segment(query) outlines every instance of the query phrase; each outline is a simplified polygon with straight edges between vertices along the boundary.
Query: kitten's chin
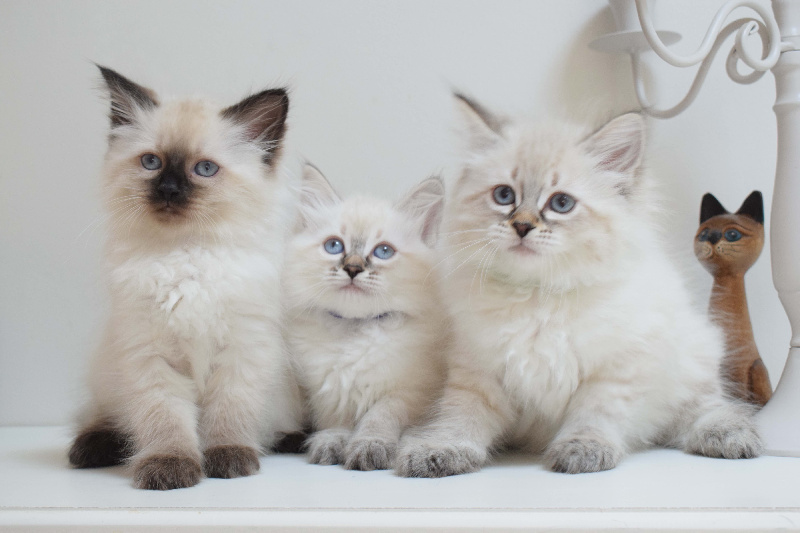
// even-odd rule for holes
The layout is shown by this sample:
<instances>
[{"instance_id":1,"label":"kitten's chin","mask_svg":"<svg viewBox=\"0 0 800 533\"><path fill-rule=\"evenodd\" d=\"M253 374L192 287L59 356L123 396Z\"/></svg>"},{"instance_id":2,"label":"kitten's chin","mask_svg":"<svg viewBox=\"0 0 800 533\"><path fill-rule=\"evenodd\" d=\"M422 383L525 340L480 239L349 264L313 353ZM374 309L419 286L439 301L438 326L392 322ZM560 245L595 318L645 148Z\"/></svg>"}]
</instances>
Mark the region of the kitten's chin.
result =
<instances>
[{"instance_id":1,"label":"kitten's chin","mask_svg":"<svg viewBox=\"0 0 800 533\"><path fill-rule=\"evenodd\" d=\"M517 256L536 256L540 255L538 252L531 248L530 248L523 243L520 243L513 246L508 249L511 253Z\"/></svg>"}]
</instances>

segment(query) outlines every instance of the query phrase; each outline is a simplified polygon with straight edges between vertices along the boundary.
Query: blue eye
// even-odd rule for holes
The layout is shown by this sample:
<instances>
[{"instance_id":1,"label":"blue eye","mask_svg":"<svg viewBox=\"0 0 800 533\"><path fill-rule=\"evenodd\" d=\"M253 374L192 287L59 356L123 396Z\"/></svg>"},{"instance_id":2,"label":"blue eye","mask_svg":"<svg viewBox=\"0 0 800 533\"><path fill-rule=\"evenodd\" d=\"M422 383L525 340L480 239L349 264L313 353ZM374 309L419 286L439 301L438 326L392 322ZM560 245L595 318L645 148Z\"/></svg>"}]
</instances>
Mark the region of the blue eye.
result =
<instances>
[{"instance_id":1,"label":"blue eye","mask_svg":"<svg viewBox=\"0 0 800 533\"><path fill-rule=\"evenodd\" d=\"M708 228L706 228L702 230L698 236L698 240L702 242L705 241L709 240L709 232Z\"/></svg>"},{"instance_id":2,"label":"blue eye","mask_svg":"<svg viewBox=\"0 0 800 533\"><path fill-rule=\"evenodd\" d=\"M724 236L726 240L730 242L734 242L739 240L742 238L742 234L737 230L733 229L730 229L725 232Z\"/></svg>"},{"instance_id":3,"label":"blue eye","mask_svg":"<svg viewBox=\"0 0 800 533\"><path fill-rule=\"evenodd\" d=\"M162 162L159 157L151 153L147 153L149 154L144 154L141 158L141 163L144 168L148 170L156 170L162 167Z\"/></svg>"},{"instance_id":4,"label":"blue eye","mask_svg":"<svg viewBox=\"0 0 800 533\"><path fill-rule=\"evenodd\" d=\"M336 238L329 238L324 244L324 249L330 254L336 255L342 253L344 250L344 244L340 239Z\"/></svg>"},{"instance_id":5,"label":"blue eye","mask_svg":"<svg viewBox=\"0 0 800 533\"><path fill-rule=\"evenodd\" d=\"M564 193L556 193L550 198L549 205L550 209L558 213L564 214L570 212L576 204L576 200L569 195Z\"/></svg>"},{"instance_id":6,"label":"blue eye","mask_svg":"<svg viewBox=\"0 0 800 533\"><path fill-rule=\"evenodd\" d=\"M509 186L505 185L501 185L494 188L493 193L493 197L495 202L500 205L509 205L515 203L515 193L513 189Z\"/></svg>"},{"instance_id":7,"label":"blue eye","mask_svg":"<svg viewBox=\"0 0 800 533\"><path fill-rule=\"evenodd\" d=\"M394 248L387 244L378 244L373 251L373 255L378 258L384 260L388 259L393 256L395 252Z\"/></svg>"},{"instance_id":8,"label":"blue eye","mask_svg":"<svg viewBox=\"0 0 800 533\"><path fill-rule=\"evenodd\" d=\"M210 177L215 175L219 169L218 165L210 161L204 160L206 161L199 161L194 168L194 172L199 175L205 177Z\"/></svg>"}]
</instances>

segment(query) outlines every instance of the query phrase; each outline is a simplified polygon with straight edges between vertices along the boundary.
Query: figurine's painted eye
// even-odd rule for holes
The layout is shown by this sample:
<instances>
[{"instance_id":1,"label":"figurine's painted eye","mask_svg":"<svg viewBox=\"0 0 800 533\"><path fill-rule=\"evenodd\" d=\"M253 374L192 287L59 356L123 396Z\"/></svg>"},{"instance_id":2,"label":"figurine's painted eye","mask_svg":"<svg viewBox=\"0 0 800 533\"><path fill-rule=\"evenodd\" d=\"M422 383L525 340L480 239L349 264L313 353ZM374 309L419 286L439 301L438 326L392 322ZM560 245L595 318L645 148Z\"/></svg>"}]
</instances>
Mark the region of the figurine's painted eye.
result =
<instances>
[{"instance_id":1,"label":"figurine's painted eye","mask_svg":"<svg viewBox=\"0 0 800 533\"><path fill-rule=\"evenodd\" d=\"M162 162L160 158L154 154L150 153L144 154L141 158L141 163L144 168L148 170L156 170L162 167Z\"/></svg>"},{"instance_id":2,"label":"figurine's painted eye","mask_svg":"<svg viewBox=\"0 0 800 533\"><path fill-rule=\"evenodd\" d=\"M564 214L569 212L576 206L576 199L565 193L556 193L550 198L549 205L550 209L558 213Z\"/></svg>"},{"instance_id":3,"label":"figurine's painted eye","mask_svg":"<svg viewBox=\"0 0 800 533\"><path fill-rule=\"evenodd\" d=\"M709 230L710 229L706 228L702 230L698 236L698 241L702 241L701 242L710 240L709 239Z\"/></svg>"},{"instance_id":4,"label":"figurine's painted eye","mask_svg":"<svg viewBox=\"0 0 800 533\"><path fill-rule=\"evenodd\" d=\"M495 202L500 205L509 205L515 203L515 193L513 189L509 186L505 185L501 185L494 188L493 193L493 197Z\"/></svg>"},{"instance_id":5,"label":"figurine's painted eye","mask_svg":"<svg viewBox=\"0 0 800 533\"><path fill-rule=\"evenodd\" d=\"M725 232L724 236L726 240L730 242L734 242L739 240L742 238L742 234L737 230L733 229L730 229Z\"/></svg>"},{"instance_id":6,"label":"figurine's painted eye","mask_svg":"<svg viewBox=\"0 0 800 533\"><path fill-rule=\"evenodd\" d=\"M211 177L215 175L219 170L219 166L211 161L204 160L197 163L194 168L194 172L199 175L203 177Z\"/></svg>"},{"instance_id":7,"label":"figurine's painted eye","mask_svg":"<svg viewBox=\"0 0 800 533\"><path fill-rule=\"evenodd\" d=\"M395 253L395 249L391 246L384 243L377 245L373 251L373 255L378 258L385 260L391 258Z\"/></svg>"},{"instance_id":8,"label":"figurine's painted eye","mask_svg":"<svg viewBox=\"0 0 800 533\"><path fill-rule=\"evenodd\" d=\"M336 238L329 238L324 244L324 249L330 254L336 255L342 253L344 250L344 244L340 239Z\"/></svg>"}]
</instances>

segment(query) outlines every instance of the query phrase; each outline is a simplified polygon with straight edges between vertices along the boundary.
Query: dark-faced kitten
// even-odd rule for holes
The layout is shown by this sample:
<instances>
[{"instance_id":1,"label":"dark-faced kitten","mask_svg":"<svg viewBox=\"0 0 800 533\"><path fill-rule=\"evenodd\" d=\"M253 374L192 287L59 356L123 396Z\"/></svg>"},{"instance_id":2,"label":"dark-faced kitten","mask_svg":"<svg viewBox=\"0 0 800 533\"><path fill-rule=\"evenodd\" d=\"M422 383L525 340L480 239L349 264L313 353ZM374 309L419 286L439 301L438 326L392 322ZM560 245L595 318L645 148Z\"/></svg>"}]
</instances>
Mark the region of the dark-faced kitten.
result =
<instances>
[{"instance_id":1,"label":"dark-faced kitten","mask_svg":"<svg viewBox=\"0 0 800 533\"><path fill-rule=\"evenodd\" d=\"M736 213L729 213L713 195L708 192L702 199L699 228L695 237L694 250L699 261L714 277L709 308L711 318L722 327L725 333L726 355L722 363L722 375L730 382L731 393L741 399L763 407L772 395L772 389L766 367L761 359L754 340L745 293L744 275L759 257L764 243L764 219L762 194L753 190Z\"/></svg>"}]
</instances>

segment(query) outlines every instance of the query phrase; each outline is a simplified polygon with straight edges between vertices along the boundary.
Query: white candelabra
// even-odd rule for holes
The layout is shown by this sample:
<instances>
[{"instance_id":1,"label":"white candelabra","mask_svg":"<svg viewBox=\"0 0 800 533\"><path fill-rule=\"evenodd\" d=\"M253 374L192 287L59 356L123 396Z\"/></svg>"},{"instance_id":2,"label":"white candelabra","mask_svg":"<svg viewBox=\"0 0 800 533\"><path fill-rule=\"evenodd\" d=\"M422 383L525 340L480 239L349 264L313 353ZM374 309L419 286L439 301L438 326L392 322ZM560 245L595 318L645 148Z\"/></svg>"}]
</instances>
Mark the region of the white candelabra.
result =
<instances>
[{"instance_id":1,"label":"white candelabra","mask_svg":"<svg viewBox=\"0 0 800 533\"><path fill-rule=\"evenodd\" d=\"M698 49L688 56L676 55L666 46L680 40L680 34L668 31L655 31L647 0L608 0L618 29L615 33L600 37L591 43L592 48L608 52L630 54L636 95L645 113L656 118L671 118L685 110L696 97L714 57L726 38L736 32L734 45L727 57L726 66L729 77L737 83L748 84L759 80L767 70L772 70L776 83L776 102L773 108L777 118L778 136L777 166L770 223L771 258L773 281L790 322L792 330L788 359L774 395L758 415L758 423L768 454L800 457L800 207L800 69L800 0L772 0L772 12L764 4L751 0L730 0L719 9ZM700 66L685 97L671 108L657 108L648 100L641 74L641 53L651 49L666 62L677 67ZM730 14L738 8L746 8L761 18L741 18L724 25ZM755 54L746 43L756 36L760 37L759 53ZM751 71L743 74L739 69L741 62Z\"/></svg>"}]
</instances>

